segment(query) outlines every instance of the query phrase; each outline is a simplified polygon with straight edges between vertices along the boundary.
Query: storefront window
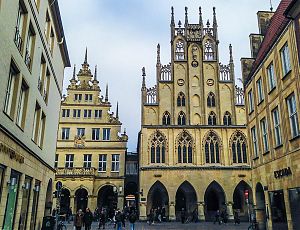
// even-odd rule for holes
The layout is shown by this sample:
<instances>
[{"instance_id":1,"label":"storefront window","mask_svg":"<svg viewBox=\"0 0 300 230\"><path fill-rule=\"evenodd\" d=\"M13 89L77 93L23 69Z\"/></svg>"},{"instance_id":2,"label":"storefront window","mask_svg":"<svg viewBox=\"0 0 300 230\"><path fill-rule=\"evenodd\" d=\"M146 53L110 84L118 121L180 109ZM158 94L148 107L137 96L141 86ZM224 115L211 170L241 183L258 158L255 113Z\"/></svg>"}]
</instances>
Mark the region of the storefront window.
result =
<instances>
[{"instance_id":1,"label":"storefront window","mask_svg":"<svg viewBox=\"0 0 300 230\"><path fill-rule=\"evenodd\" d=\"M36 180L34 187L33 198L32 211L30 225L30 230L36 229L35 228L36 224L36 220L38 204L40 188L40 181L38 181Z\"/></svg>"},{"instance_id":2,"label":"storefront window","mask_svg":"<svg viewBox=\"0 0 300 230\"><path fill-rule=\"evenodd\" d=\"M20 217L19 224L19 230L25 230L26 228L27 219L28 215L28 211L30 196L32 180L33 179L27 176L25 178L24 184L22 187L23 191L22 200Z\"/></svg>"},{"instance_id":3,"label":"storefront window","mask_svg":"<svg viewBox=\"0 0 300 230\"><path fill-rule=\"evenodd\" d=\"M1 204L2 191L3 187L4 175L5 171L5 167L0 164L0 202Z\"/></svg>"},{"instance_id":4,"label":"storefront window","mask_svg":"<svg viewBox=\"0 0 300 230\"><path fill-rule=\"evenodd\" d=\"M19 184L20 174L17 172L13 170L12 169L9 182L8 195L5 212L4 222L3 226L3 230L9 230L14 229L14 221L16 208L17 204L17 200Z\"/></svg>"},{"instance_id":5,"label":"storefront window","mask_svg":"<svg viewBox=\"0 0 300 230\"><path fill-rule=\"evenodd\" d=\"M279 191L275 191L269 192L271 208L272 220L273 226L273 230L283 230L288 229L287 226L287 222L285 206L284 199L284 194L282 190L277 190Z\"/></svg>"},{"instance_id":6,"label":"storefront window","mask_svg":"<svg viewBox=\"0 0 300 230\"><path fill-rule=\"evenodd\" d=\"M289 189L289 199L291 214L292 221L293 225L293 229L295 229L295 230L300 228L300 189L299 187L297 188Z\"/></svg>"}]
</instances>

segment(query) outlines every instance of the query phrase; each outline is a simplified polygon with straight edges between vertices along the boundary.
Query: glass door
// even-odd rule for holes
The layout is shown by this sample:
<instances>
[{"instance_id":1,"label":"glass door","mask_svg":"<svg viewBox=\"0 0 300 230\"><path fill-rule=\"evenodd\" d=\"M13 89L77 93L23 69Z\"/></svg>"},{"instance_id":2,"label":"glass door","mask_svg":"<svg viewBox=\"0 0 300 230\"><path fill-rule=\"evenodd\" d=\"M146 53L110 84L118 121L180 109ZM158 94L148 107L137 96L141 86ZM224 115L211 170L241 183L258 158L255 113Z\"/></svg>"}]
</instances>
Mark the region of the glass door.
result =
<instances>
[{"instance_id":1,"label":"glass door","mask_svg":"<svg viewBox=\"0 0 300 230\"><path fill-rule=\"evenodd\" d=\"M31 189L32 178L27 176L25 178L24 185L22 186L23 192L22 200L20 217L19 224L19 230L24 230L26 229L26 225L27 221L29 204Z\"/></svg>"}]
</instances>

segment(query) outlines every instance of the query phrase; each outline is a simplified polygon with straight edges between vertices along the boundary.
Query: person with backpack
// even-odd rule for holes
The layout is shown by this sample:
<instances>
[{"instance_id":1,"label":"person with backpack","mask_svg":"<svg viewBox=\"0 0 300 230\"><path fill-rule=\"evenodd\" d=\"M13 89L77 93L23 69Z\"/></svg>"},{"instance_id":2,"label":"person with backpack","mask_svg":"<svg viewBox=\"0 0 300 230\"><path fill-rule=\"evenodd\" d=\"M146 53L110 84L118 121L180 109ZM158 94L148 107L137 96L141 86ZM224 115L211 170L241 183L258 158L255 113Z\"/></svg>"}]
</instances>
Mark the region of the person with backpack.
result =
<instances>
[{"instance_id":1,"label":"person with backpack","mask_svg":"<svg viewBox=\"0 0 300 230\"><path fill-rule=\"evenodd\" d=\"M131 230L135 230L135 223L137 219L137 216L134 211L129 215L130 229Z\"/></svg>"}]
</instances>

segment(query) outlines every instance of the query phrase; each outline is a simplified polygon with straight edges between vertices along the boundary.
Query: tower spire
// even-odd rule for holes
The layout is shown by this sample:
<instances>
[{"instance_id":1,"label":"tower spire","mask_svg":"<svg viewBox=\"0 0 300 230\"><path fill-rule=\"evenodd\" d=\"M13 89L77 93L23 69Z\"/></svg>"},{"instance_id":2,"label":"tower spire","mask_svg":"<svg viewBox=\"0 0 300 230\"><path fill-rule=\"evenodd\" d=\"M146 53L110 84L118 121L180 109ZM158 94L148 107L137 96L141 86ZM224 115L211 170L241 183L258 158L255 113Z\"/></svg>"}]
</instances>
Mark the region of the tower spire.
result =
<instances>
[{"instance_id":1,"label":"tower spire","mask_svg":"<svg viewBox=\"0 0 300 230\"><path fill-rule=\"evenodd\" d=\"M201 27L202 29L203 27L203 23L202 14L202 10L200 6L199 9L199 23Z\"/></svg>"},{"instance_id":2,"label":"tower spire","mask_svg":"<svg viewBox=\"0 0 300 230\"><path fill-rule=\"evenodd\" d=\"M95 65L95 70L94 77L94 81L97 81L97 65Z\"/></svg>"},{"instance_id":3,"label":"tower spire","mask_svg":"<svg viewBox=\"0 0 300 230\"><path fill-rule=\"evenodd\" d=\"M75 80L76 72L76 64L74 64L73 73L72 81L73 80Z\"/></svg>"},{"instance_id":4,"label":"tower spire","mask_svg":"<svg viewBox=\"0 0 300 230\"><path fill-rule=\"evenodd\" d=\"M172 5L171 10L171 26L175 26L174 13L174 9Z\"/></svg>"},{"instance_id":5,"label":"tower spire","mask_svg":"<svg viewBox=\"0 0 300 230\"><path fill-rule=\"evenodd\" d=\"M232 50L232 46L230 43L229 47L230 61L230 63L233 63L233 59Z\"/></svg>"},{"instance_id":6,"label":"tower spire","mask_svg":"<svg viewBox=\"0 0 300 230\"><path fill-rule=\"evenodd\" d=\"M216 12L216 7L213 7L213 26L217 26Z\"/></svg>"},{"instance_id":7,"label":"tower spire","mask_svg":"<svg viewBox=\"0 0 300 230\"><path fill-rule=\"evenodd\" d=\"M87 64L87 46L86 48L85 55L84 64Z\"/></svg>"},{"instance_id":8,"label":"tower spire","mask_svg":"<svg viewBox=\"0 0 300 230\"><path fill-rule=\"evenodd\" d=\"M183 26L187 27L188 23L188 7L185 7L185 25Z\"/></svg>"},{"instance_id":9,"label":"tower spire","mask_svg":"<svg viewBox=\"0 0 300 230\"><path fill-rule=\"evenodd\" d=\"M105 97L105 102L108 102L108 84L106 84L106 88Z\"/></svg>"},{"instance_id":10,"label":"tower spire","mask_svg":"<svg viewBox=\"0 0 300 230\"><path fill-rule=\"evenodd\" d=\"M116 118L119 119L119 105L117 101L116 112Z\"/></svg>"},{"instance_id":11,"label":"tower spire","mask_svg":"<svg viewBox=\"0 0 300 230\"><path fill-rule=\"evenodd\" d=\"M160 58L160 45L158 42L157 49L157 65L159 65L161 63Z\"/></svg>"},{"instance_id":12,"label":"tower spire","mask_svg":"<svg viewBox=\"0 0 300 230\"><path fill-rule=\"evenodd\" d=\"M142 70L142 78L143 76L142 85L142 90L146 89L145 76L146 78L145 67L143 67Z\"/></svg>"}]
</instances>

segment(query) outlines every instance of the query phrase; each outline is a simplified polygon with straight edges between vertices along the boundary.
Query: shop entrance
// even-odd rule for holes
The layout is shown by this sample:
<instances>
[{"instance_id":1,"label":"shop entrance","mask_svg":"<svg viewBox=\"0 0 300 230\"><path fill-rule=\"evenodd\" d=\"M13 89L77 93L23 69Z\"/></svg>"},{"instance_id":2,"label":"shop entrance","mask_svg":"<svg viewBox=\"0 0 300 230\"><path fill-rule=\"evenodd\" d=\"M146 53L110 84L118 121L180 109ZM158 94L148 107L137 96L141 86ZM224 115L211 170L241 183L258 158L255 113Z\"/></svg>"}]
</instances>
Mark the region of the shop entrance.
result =
<instances>
[{"instance_id":1,"label":"shop entrance","mask_svg":"<svg viewBox=\"0 0 300 230\"><path fill-rule=\"evenodd\" d=\"M114 213L114 211L117 207L118 200L117 193L116 191L115 193L112 185L105 185L98 191L97 204L97 206L99 210L104 209L106 209L107 212L110 217L112 217Z\"/></svg>"},{"instance_id":2,"label":"shop entrance","mask_svg":"<svg viewBox=\"0 0 300 230\"><path fill-rule=\"evenodd\" d=\"M291 214L292 219L293 227L294 230L300 230L300 189L299 187L297 188L289 189L289 199Z\"/></svg>"},{"instance_id":3,"label":"shop entrance","mask_svg":"<svg viewBox=\"0 0 300 230\"><path fill-rule=\"evenodd\" d=\"M259 227L259 229L265 230L266 228L266 220L267 222L266 213L266 208L264 191L263 187L261 183L257 183L256 188L256 217Z\"/></svg>"},{"instance_id":4,"label":"shop entrance","mask_svg":"<svg viewBox=\"0 0 300 230\"><path fill-rule=\"evenodd\" d=\"M250 210L252 210L253 201L252 190L250 186L244 181L241 181L236 187L234 191L233 198L233 210L239 213L239 218L240 216L241 221L249 221L249 214ZM245 198L245 191L249 192L248 193L248 204Z\"/></svg>"},{"instance_id":5,"label":"shop entrance","mask_svg":"<svg viewBox=\"0 0 300 230\"><path fill-rule=\"evenodd\" d=\"M274 230L287 230L288 228L287 222L285 205L284 198L283 190L277 190L279 191L275 191L269 192L270 201L272 218L272 226Z\"/></svg>"},{"instance_id":6,"label":"shop entrance","mask_svg":"<svg viewBox=\"0 0 300 230\"><path fill-rule=\"evenodd\" d=\"M83 211L85 211L87 207L88 203L88 193L86 189L82 188L78 189L75 193L75 202L76 206L75 209L77 212L80 208Z\"/></svg>"}]
</instances>

